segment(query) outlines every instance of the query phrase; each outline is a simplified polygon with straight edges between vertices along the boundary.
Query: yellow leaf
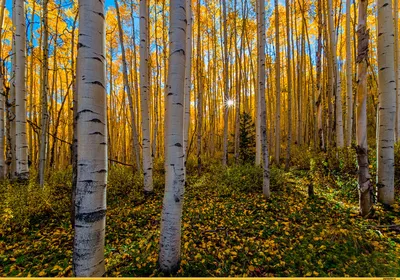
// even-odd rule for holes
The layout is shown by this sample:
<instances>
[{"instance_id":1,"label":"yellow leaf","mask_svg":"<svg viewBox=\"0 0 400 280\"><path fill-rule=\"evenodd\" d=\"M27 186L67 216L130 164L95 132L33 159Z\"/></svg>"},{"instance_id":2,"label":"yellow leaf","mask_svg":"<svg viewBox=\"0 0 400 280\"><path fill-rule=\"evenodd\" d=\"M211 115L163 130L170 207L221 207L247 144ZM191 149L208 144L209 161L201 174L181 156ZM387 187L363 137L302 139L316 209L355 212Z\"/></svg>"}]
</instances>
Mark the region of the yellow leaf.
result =
<instances>
[{"instance_id":1,"label":"yellow leaf","mask_svg":"<svg viewBox=\"0 0 400 280\"><path fill-rule=\"evenodd\" d=\"M313 274L316 276L320 275L319 274L318 272L314 271L313 270Z\"/></svg>"},{"instance_id":2,"label":"yellow leaf","mask_svg":"<svg viewBox=\"0 0 400 280\"><path fill-rule=\"evenodd\" d=\"M255 270L254 266L250 265L249 267L249 271L254 271Z\"/></svg>"},{"instance_id":3,"label":"yellow leaf","mask_svg":"<svg viewBox=\"0 0 400 280\"><path fill-rule=\"evenodd\" d=\"M63 270L59 265L55 265L52 270L52 271L59 270Z\"/></svg>"},{"instance_id":4,"label":"yellow leaf","mask_svg":"<svg viewBox=\"0 0 400 280\"><path fill-rule=\"evenodd\" d=\"M313 273L309 272L304 275L306 276L311 276L312 274Z\"/></svg>"},{"instance_id":5,"label":"yellow leaf","mask_svg":"<svg viewBox=\"0 0 400 280\"><path fill-rule=\"evenodd\" d=\"M38 276L45 276L46 274L47 273L43 270L40 272L39 272Z\"/></svg>"}]
</instances>

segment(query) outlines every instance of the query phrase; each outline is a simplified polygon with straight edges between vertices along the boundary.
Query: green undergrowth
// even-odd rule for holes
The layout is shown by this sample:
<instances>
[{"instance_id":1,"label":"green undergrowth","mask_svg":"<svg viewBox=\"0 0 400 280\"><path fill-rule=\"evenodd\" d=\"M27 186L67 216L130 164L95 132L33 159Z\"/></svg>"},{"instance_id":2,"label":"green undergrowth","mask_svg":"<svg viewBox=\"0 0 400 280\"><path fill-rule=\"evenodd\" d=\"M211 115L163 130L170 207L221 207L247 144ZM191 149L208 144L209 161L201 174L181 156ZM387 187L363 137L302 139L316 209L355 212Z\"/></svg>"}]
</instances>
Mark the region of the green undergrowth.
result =
<instances>
[{"instance_id":1,"label":"green undergrowth","mask_svg":"<svg viewBox=\"0 0 400 280\"><path fill-rule=\"evenodd\" d=\"M399 228L385 226L400 223L400 211L398 202L388 211L376 205L374 214L369 219L363 219L358 216L356 175L353 171L345 172L352 163L341 163L339 159L335 168L329 168L323 155L318 157L311 155L298 160L298 166L286 172L275 167L271 168L271 199L267 202L262 195L262 169L251 165L235 166L224 168L215 161L203 162L203 173L198 174L195 160L189 160L182 226L181 265L175 276L400 276L400 249ZM71 276L73 231L70 224L70 186L71 170L52 173L44 189L40 189L33 180L28 186L6 182L0 183L0 192L6 194L0 198L0 276ZM142 192L142 177L132 173L131 169L118 166L111 167L109 174L107 223L105 252L107 276L164 276L157 270L158 244L164 184L163 163L155 163L154 182L155 190L153 195L145 197ZM315 195L312 199L307 197L307 189L310 184L314 185Z\"/></svg>"}]
</instances>

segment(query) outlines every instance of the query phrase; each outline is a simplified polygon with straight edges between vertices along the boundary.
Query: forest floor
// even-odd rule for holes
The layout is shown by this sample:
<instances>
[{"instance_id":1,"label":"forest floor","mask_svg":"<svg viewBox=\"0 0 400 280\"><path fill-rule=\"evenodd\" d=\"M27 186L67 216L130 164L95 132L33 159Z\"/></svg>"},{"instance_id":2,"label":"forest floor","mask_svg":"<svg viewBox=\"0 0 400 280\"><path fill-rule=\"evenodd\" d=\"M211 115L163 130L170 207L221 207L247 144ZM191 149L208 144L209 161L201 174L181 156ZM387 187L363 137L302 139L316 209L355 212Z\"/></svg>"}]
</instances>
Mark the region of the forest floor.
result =
<instances>
[{"instance_id":1,"label":"forest floor","mask_svg":"<svg viewBox=\"0 0 400 280\"><path fill-rule=\"evenodd\" d=\"M182 257L180 269L175 276L400 276L400 226L388 226L400 223L400 210L398 201L389 211L376 206L374 214L366 220L358 216L356 182L354 176L346 177L320 173L312 173L302 170L292 170L285 172L279 169L271 169L271 199L266 202L262 195L262 172L259 168L248 166L226 168L216 167L205 170L201 176L189 176L185 196L182 230ZM62 182L70 178L60 172L54 180L54 185L35 197L31 186L24 190L29 195L17 203L25 204L37 213L24 220L20 217L20 224L15 223L19 214L10 200L0 202L5 203L1 211L3 222L0 226L0 276L72 276L72 252L73 232L69 219L69 189ZM110 171L105 252L107 276L161 276L157 269L158 244L163 193L162 189L163 181L162 174L155 178L155 195L144 198L131 182L139 178L126 178L130 172L120 167ZM1 191L17 194L21 186L3 184ZM310 184L314 185L315 197L308 198L307 189Z\"/></svg>"}]
</instances>

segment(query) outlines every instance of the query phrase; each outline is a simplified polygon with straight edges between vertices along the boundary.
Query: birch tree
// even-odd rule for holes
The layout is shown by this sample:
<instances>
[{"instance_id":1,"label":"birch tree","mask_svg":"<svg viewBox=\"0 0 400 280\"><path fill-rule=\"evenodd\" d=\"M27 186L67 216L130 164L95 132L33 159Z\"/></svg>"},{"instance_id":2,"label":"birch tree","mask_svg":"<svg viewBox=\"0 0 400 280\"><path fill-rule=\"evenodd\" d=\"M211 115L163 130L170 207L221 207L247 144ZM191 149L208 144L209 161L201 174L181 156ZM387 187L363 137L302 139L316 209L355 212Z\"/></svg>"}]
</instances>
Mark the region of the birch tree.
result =
<instances>
[{"instance_id":1,"label":"birch tree","mask_svg":"<svg viewBox=\"0 0 400 280\"><path fill-rule=\"evenodd\" d=\"M168 92L166 98L168 98L166 114L166 118L168 122L166 134L168 146L166 162L165 191L164 195L161 222L160 251L159 256L159 263L161 270L169 273L177 270L180 259L181 237L181 222L185 180L184 176L183 125L184 110L183 106L184 102L185 68L185 54L186 44L185 40L186 22L185 0L171 0L170 5L170 42L169 63L167 88Z\"/></svg>"},{"instance_id":2,"label":"birch tree","mask_svg":"<svg viewBox=\"0 0 400 280\"><path fill-rule=\"evenodd\" d=\"M394 32L392 8L392 0L377 0L378 18L377 27L379 36L377 47L378 69L379 111L379 123L378 130L379 130L377 158L377 175L378 201L389 206L394 203L394 132L396 105L396 90L394 62Z\"/></svg>"},{"instance_id":3,"label":"birch tree","mask_svg":"<svg viewBox=\"0 0 400 280\"><path fill-rule=\"evenodd\" d=\"M147 0L140 0L140 74L140 86L142 125L142 136L143 158L144 189L145 193L151 193L153 190L153 180L152 176L153 172L153 157L151 149L150 137L150 124L148 104L149 92L149 88L148 75L149 67L148 63L149 59L148 40L148 21L149 9Z\"/></svg>"},{"instance_id":4,"label":"birch tree","mask_svg":"<svg viewBox=\"0 0 400 280\"><path fill-rule=\"evenodd\" d=\"M15 0L15 14L16 18L15 39L15 54L16 58L15 71L15 121L16 125L15 129L16 149L16 178L20 180L26 180L29 178L28 159L28 146L26 130L26 95L25 72L26 33L25 14L25 5L24 0Z\"/></svg>"},{"instance_id":5,"label":"birch tree","mask_svg":"<svg viewBox=\"0 0 400 280\"><path fill-rule=\"evenodd\" d=\"M77 139L78 143L77 162L77 182L75 194L75 228L73 262L74 275L80 277L99 277L105 273L104 251L106 210L106 192L108 165L107 160L107 136L105 70L105 47L104 2L96 0L79 1L79 32L77 78L78 91L77 110Z\"/></svg>"},{"instance_id":6,"label":"birch tree","mask_svg":"<svg viewBox=\"0 0 400 280\"><path fill-rule=\"evenodd\" d=\"M371 177L368 170L369 166L368 157L367 134L367 77L369 38L369 31L366 27L367 17L367 10L368 0L360 0L359 5L358 28L357 32L358 42L358 52L356 62L358 66L357 95L357 106L356 110L357 116L357 127L356 125L357 145L356 149L358 164L358 179L359 201L360 212L362 216L366 216L370 211L373 205L373 188L370 179Z\"/></svg>"}]
</instances>

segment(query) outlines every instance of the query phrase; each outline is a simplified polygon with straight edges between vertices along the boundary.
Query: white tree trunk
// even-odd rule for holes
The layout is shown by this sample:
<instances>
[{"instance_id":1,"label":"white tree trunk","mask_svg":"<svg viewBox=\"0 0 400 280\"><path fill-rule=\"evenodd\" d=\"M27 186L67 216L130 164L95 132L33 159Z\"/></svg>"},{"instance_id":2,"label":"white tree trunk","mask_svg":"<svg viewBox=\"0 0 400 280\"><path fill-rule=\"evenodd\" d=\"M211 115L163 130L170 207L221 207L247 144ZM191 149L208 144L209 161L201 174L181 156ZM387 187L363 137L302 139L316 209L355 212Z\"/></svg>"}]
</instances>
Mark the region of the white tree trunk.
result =
<instances>
[{"instance_id":1,"label":"white tree trunk","mask_svg":"<svg viewBox=\"0 0 400 280\"><path fill-rule=\"evenodd\" d=\"M149 66L148 63L149 58L148 41L148 20L149 10L147 0L140 0L140 88L141 104L142 126L142 136L143 158L144 187L144 192L149 193L153 191L153 157L151 149L150 136L150 125L148 103L149 92L148 71Z\"/></svg>"},{"instance_id":2,"label":"white tree trunk","mask_svg":"<svg viewBox=\"0 0 400 280\"><path fill-rule=\"evenodd\" d=\"M287 74L288 96L288 132L287 149L285 165L287 171L290 165L291 144L292 138L292 86L291 57L290 24L290 20L289 16L290 12L289 5L289 0L285 0L286 10L286 25L287 47Z\"/></svg>"},{"instance_id":3,"label":"white tree trunk","mask_svg":"<svg viewBox=\"0 0 400 280\"><path fill-rule=\"evenodd\" d=\"M255 163L257 166L261 165L261 131L260 127L261 123L260 118L261 114L260 101L260 92L258 88L260 81L260 73L259 68L257 63L257 76L255 88L256 93L255 94L255 111L256 111L255 115L256 137L256 148ZM260 27L258 26L260 23L259 16L259 9L260 1L258 0L256 2L256 8L257 26L258 30L257 31L257 51L259 51L261 38L258 37L262 34L260 34ZM259 59L259 55L258 58L256 59Z\"/></svg>"},{"instance_id":4,"label":"white tree trunk","mask_svg":"<svg viewBox=\"0 0 400 280\"><path fill-rule=\"evenodd\" d=\"M341 97L341 89L340 68L337 61L336 38L336 29L334 25L334 11L332 3L332 0L328 0L328 24L330 35L330 49L333 72L332 79L333 77L332 89L334 89L335 95L335 107L336 127L335 125L336 133L336 146L340 148L344 147L343 124L342 106Z\"/></svg>"},{"instance_id":5,"label":"white tree trunk","mask_svg":"<svg viewBox=\"0 0 400 280\"><path fill-rule=\"evenodd\" d=\"M105 72L105 37L104 2L96 0L81 0L79 4L79 32L77 78L78 91L77 114L77 128L78 154L77 163L78 169L75 199L75 228L73 262L73 268L75 276L84 277L99 277L105 273L104 251L106 212L106 192L108 167L107 156L107 134Z\"/></svg>"},{"instance_id":6,"label":"white tree trunk","mask_svg":"<svg viewBox=\"0 0 400 280\"><path fill-rule=\"evenodd\" d=\"M184 160L186 166L187 155L190 120L190 109L191 77L191 70L192 48L192 25L193 21L191 0L186 0L186 18L187 22L186 35L186 50L185 73L185 77L184 100L184 130L183 134L184 140L183 142ZM186 167L185 169L185 175L186 173Z\"/></svg>"},{"instance_id":7,"label":"white tree trunk","mask_svg":"<svg viewBox=\"0 0 400 280\"><path fill-rule=\"evenodd\" d=\"M278 0L275 0L275 43L276 46L275 51L276 55L275 60L275 72L276 94L276 107L275 122L276 120L275 127L275 162L279 167L280 161L280 124L281 104L280 97L281 93L280 82L280 46L279 37L280 39L279 30L279 17Z\"/></svg>"},{"instance_id":8,"label":"white tree trunk","mask_svg":"<svg viewBox=\"0 0 400 280\"><path fill-rule=\"evenodd\" d=\"M396 105L396 88L394 62L394 30L392 8L392 0L378 0L377 4L378 14L378 35L377 56L378 60L379 108L379 129L378 152L379 154L377 163L378 199L382 204L390 205L394 203L394 132Z\"/></svg>"},{"instance_id":9,"label":"white tree trunk","mask_svg":"<svg viewBox=\"0 0 400 280\"><path fill-rule=\"evenodd\" d=\"M322 31L323 27L322 16L322 0L318 0L317 6L318 12L317 10L318 18L318 29L317 48L317 52L316 57L317 55L316 68L316 86L318 98L316 103L317 109L317 122L319 141L319 146L321 151L325 151L325 146L323 128L323 102L322 97L323 97L322 93L321 78L321 68L322 38Z\"/></svg>"},{"instance_id":10,"label":"white tree trunk","mask_svg":"<svg viewBox=\"0 0 400 280\"><path fill-rule=\"evenodd\" d=\"M358 52L356 62L358 66L358 78L357 82L358 86L357 97L357 126L356 124L357 145L356 149L359 169L358 183L359 195L359 206L361 215L364 216L368 215L373 205L373 188L371 182L371 177L368 170L369 166L368 157L367 132L367 78L368 56L369 32L366 28L368 0L360 0L359 5L358 28L357 32L358 36Z\"/></svg>"},{"instance_id":11,"label":"white tree trunk","mask_svg":"<svg viewBox=\"0 0 400 280\"><path fill-rule=\"evenodd\" d=\"M186 19L185 4L185 0L171 0L170 5L170 43L169 66L167 89L168 107L166 111L168 123L166 132L167 136L168 150L166 161L165 194L164 195L161 223L160 249L159 262L161 270L167 272L172 272L178 269L180 259L181 237L181 222L185 180L184 175L183 126L184 106L185 54L186 47L185 42Z\"/></svg>"},{"instance_id":12,"label":"white tree trunk","mask_svg":"<svg viewBox=\"0 0 400 280\"><path fill-rule=\"evenodd\" d=\"M224 48L224 91L223 114L224 118L223 141L223 158L222 162L225 167L227 165L228 155L228 131L229 121L228 119L229 115L227 103L229 99L229 69L228 65L229 61L228 45L227 26L227 21L226 0L222 0L223 10L223 26Z\"/></svg>"},{"instance_id":13,"label":"white tree trunk","mask_svg":"<svg viewBox=\"0 0 400 280\"><path fill-rule=\"evenodd\" d=\"M395 42L394 40L395 46L394 44L395 60L395 68L396 90L396 102L397 106L396 119L396 141L399 142L400 140L400 54L399 33L399 11L398 0L394 0L394 34Z\"/></svg>"},{"instance_id":14,"label":"white tree trunk","mask_svg":"<svg viewBox=\"0 0 400 280\"><path fill-rule=\"evenodd\" d=\"M258 94L260 97L260 126L261 146L263 165L263 194L265 198L270 199L270 189L269 166L267 138L266 115L265 85L265 43L266 39L265 34L265 4L264 0L258 0L258 25L257 23L258 31L258 73L259 78L258 89Z\"/></svg>"},{"instance_id":15,"label":"white tree trunk","mask_svg":"<svg viewBox=\"0 0 400 280\"><path fill-rule=\"evenodd\" d=\"M22 180L26 180L29 178L28 157L28 146L26 130L26 99L25 76L25 61L26 39L25 9L23 0L15 0L16 29L15 40L16 61L15 70L15 111L16 117L15 121L16 125L15 133L16 145L16 178Z\"/></svg>"},{"instance_id":16,"label":"white tree trunk","mask_svg":"<svg viewBox=\"0 0 400 280\"><path fill-rule=\"evenodd\" d=\"M346 112L346 146L349 147L351 146L352 136L353 112L353 101L352 94L353 96L352 83L352 58L351 45L350 22L351 18L350 15L350 10L351 4L350 0L346 0L346 91L347 95Z\"/></svg>"}]
</instances>

